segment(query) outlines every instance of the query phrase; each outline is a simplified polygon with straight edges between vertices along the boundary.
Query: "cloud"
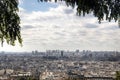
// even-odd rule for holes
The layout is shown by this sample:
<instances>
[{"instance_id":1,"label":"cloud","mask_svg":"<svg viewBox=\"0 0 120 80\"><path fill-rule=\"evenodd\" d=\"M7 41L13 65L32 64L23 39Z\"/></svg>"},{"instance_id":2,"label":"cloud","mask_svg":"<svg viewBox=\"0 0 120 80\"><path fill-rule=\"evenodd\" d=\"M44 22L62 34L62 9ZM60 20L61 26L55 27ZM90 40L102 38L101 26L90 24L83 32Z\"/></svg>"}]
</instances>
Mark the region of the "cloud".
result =
<instances>
[{"instance_id":1,"label":"cloud","mask_svg":"<svg viewBox=\"0 0 120 80\"><path fill-rule=\"evenodd\" d=\"M83 26L89 29L100 27L98 25L90 23L87 23Z\"/></svg>"},{"instance_id":2,"label":"cloud","mask_svg":"<svg viewBox=\"0 0 120 80\"><path fill-rule=\"evenodd\" d=\"M24 30L29 29L31 29L35 27L31 25L24 25L25 26L21 28Z\"/></svg>"},{"instance_id":3,"label":"cloud","mask_svg":"<svg viewBox=\"0 0 120 80\"><path fill-rule=\"evenodd\" d=\"M19 1L19 5L23 4L23 0L17 0Z\"/></svg>"},{"instance_id":4,"label":"cloud","mask_svg":"<svg viewBox=\"0 0 120 80\"><path fill-rule=\"evenodd\" d=\"M109 23L105 21L104 21L100 24L98 23L97 18L93 17L92 14L86 15L86 17L81 17L76 15L76 9L72 9L71 7L67 7L66 5L59 5L55 8L51 8L47 11L43 12L42 11L38 11L26 12L26 10L21 8L21 10L19 14L21 18L22 34L24 42L24 46L27 47L29 46L29 50L32 50L32 48L41 50L50 49L77 49L75 48L83 49L102 50L120 50L119 46L120 44L119 39L120 41L120 32L119 34L120 29L118 27L117 23L113 22L113 21Z\"/></svg>"}]
</instances>

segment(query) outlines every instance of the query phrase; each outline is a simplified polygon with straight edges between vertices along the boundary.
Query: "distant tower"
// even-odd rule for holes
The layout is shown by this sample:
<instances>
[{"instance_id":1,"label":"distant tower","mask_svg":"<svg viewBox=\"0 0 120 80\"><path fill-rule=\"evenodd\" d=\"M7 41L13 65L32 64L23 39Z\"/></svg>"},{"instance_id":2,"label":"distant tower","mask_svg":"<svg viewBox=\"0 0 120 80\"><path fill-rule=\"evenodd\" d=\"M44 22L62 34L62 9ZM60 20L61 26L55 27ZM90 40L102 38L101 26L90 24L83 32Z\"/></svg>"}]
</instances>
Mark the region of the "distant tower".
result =
<instances>
[{"instance_id":1,"label":"distant tower","mask_svg":"<svg viewBox=\"0 0 120 80\"><path fill-rule=\"evenodd\" d=\"M34 51L32 51L32 54L34 54Z\"/></svg>"},{"instance_id":2,"label":"distant tower","mask_svg":"<svg viewBox=\"0 0 120 80\"><path fill-rule=\"evenodd\" d=\"M64 55L64 51L61 51L61 57L65 56Z\"/></svg>"},{"instance_id":3,"label":"distant tower","mask_svg":"<svg viewBox=\"0 0 120 80\"><path fill-rule=\"evenodd\" d=\"M87 53L85 52L87 51L83 50L83 54Z\"/></svg>"},{"instance_id":4,"label":"distant tower","mask_svg":"<svg viewBox=\"0 0 120 80\"><path fill-rule=\"evenodd\" d=\"M35 51L36 55L38 52L36 49Z\"/></svg>"},{"instance_id":5,"label":"distant tower","mask_svg":"<svg viewBox=\"0 0 120 80\"><path fill-rule=\"evenodd\" d=\"M78 50L77 48L76 53L79 53L79 49Z\"/></svg>"}]
</instances>

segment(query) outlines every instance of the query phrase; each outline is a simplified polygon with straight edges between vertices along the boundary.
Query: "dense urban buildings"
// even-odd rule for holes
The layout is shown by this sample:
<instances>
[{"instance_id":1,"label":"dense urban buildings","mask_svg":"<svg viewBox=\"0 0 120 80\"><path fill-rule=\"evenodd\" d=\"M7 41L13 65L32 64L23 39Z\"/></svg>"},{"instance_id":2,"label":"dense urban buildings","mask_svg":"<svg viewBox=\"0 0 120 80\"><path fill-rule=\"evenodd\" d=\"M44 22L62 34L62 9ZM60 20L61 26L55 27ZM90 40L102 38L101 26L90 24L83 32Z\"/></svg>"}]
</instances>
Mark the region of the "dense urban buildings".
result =
<instances>
[{"instance_id":1,"label":"dense urban buildings","mask_svg":"<svg viewBox=\"0 0 120 80\"><path fill-rule=\"evenodd\" d=\"M0 52L0 80L19 80L19 79L24 77L27 78L26 80L30 78L34 78L37 80L63 80L71 78L71 79L75 77L76 78L82 78L84 77L89 78L93 77L97 78L109 78L105 80L113 80L116 76L116 71L120 71L120 61L119 56L120 58L120 52L116 51L91 51L87 50L79 51L80 50L73 51L55 50L47 50L44 52L40 52L36 50L37 51L27 52L18 52L14 53L6 52ZM103 79L98 79L101 80Z\"/></svg>"}]
</instances>

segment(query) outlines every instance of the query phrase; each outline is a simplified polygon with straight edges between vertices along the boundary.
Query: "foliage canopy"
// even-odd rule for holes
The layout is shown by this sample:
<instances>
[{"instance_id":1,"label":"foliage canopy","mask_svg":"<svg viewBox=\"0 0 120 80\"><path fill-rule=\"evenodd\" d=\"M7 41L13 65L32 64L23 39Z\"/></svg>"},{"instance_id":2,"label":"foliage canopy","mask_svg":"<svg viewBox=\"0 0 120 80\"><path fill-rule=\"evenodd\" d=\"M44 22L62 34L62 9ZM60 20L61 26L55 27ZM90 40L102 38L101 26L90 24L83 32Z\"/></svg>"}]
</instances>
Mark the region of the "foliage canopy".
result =
<instances>
[{"instance_id":1,"label":"foliage canopy","mask_svg":"<svg viewBox=\"0 0 120 80\"><path fill-rule=\"evenodd\" d=\"M80 17L81 15L85 16L85 14L88 14L93 13L94 16L98 18L99 22L100 22L105 18L107 18L105 19L109 21L113 20L117 21L120 15L120 0L55 0L55 2L60 1L65 1L67 5L68 6L72 6L74 8L76 5L77 7L77 13ZM47 2L48 1L52 1L50 0L37 0L43 2L43 1Z\"/></svg>"},{"instance_id":2,"label":"foliage canopy","mask_svg":"<svg viewBox=\"0 0 120 80\"><path fill-rule=\"evenodd\" d=\"M116 79L114 80L120 80L120 71L116 71Z\"/></svg>"},{"instance_id":3,"label":"foliage canopy","mask_svg":"<svg viewBox=\"0 0 120 80\"><path fill-rule=\"evenodd\" d=\"M17 12L18 10L18 0L0 0L0 40L3 45L4 40L5 42L5 39L7 43L13 45L15 45L15 41L18 40L21 45L22 43L22 41L20 33L20 24L19 26L20 22L20 19Z\"/></svg>"}]
</instances>

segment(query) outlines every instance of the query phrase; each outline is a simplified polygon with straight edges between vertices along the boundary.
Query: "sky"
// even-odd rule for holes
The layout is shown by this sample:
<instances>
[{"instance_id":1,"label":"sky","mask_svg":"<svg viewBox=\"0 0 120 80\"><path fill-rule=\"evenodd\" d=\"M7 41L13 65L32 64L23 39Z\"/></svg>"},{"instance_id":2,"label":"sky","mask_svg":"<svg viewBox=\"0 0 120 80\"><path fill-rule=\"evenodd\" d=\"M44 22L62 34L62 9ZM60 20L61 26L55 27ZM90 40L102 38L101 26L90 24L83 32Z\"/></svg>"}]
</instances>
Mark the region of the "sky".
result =
<instances>
[{"instance_id":1,"label":"sky","mask_svg":"<svg viewBox=\"0 0 120 80\"><path fill-rule=\"evenodd\" d=\"M38 4L37 0L20 0L19 3L19 11L18 13L21 19L21 25L20 23L21 29L21 35L23 39L23 47L20 46L18 42L17 44L17 41L15 46L7 45L8 44L4 43L3 47L0 47L0 51L15 52L20 52L38 50L38 51L53 50L59 49L62 50L77 50L75 49L84 50L90 50L101 51L99 50L106 51L120 51L120 28L118 27L118 23L114 21L108 22L104 20L101 24L99 24L97 18L92 15L92 13L84 17L82 16L77 16L76 13L76 8L67 7L64 2L60 2L56 3L52 2L44 3L46 2L39 2Z\"/></svg>"}]
</instances>

